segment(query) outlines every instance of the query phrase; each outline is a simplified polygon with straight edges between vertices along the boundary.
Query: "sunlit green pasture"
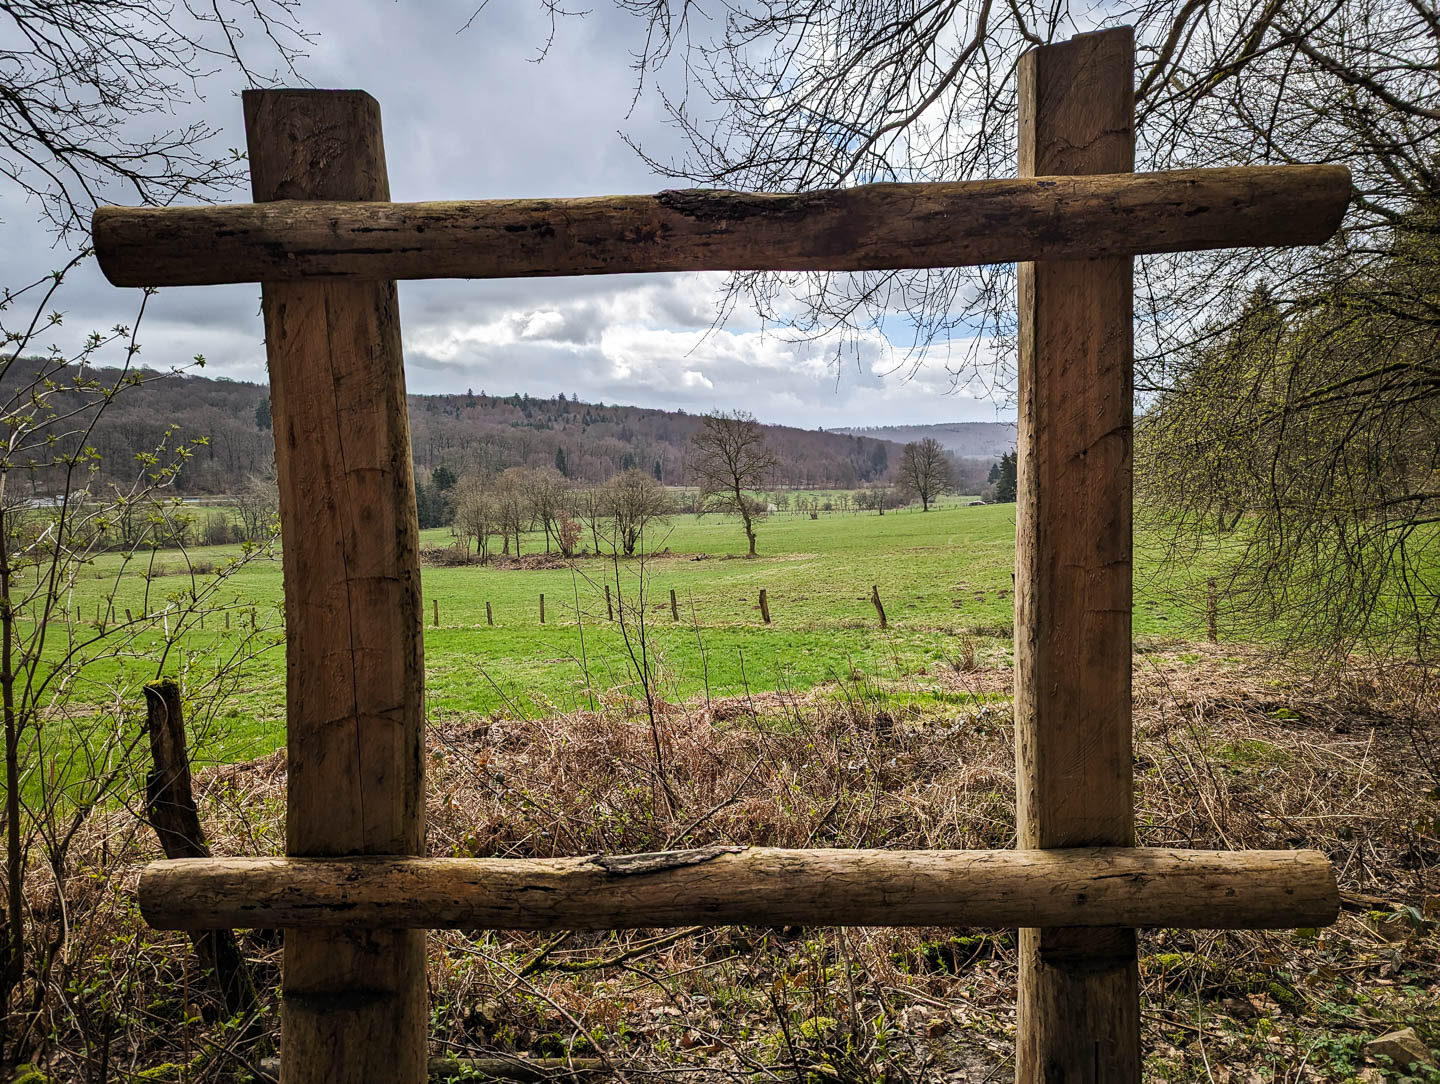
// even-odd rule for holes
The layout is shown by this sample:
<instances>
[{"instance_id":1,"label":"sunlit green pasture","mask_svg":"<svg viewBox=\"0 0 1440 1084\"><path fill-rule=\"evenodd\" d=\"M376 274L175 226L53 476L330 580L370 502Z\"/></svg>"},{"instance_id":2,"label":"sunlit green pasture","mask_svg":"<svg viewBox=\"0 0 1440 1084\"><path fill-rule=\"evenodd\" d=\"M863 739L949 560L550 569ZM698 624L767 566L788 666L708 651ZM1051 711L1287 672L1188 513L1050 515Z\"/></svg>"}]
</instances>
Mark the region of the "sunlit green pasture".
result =
<instances>
[{"instance_id":1,"label":"sunlit green pasture","mask_svg":"<svg viewBox=\"0 0 1440 1084\"><path fill-rule=\"evenodd\" d=\"M648 538L651 556L618 561L586 555L560 568L530 569L427 565L423 570L427 696L430 713L497 712L537 716L640 692L640 603L643 597L643 659L657 694L667 700L804 689L839 680L909 678L922 695L945 699L938 682L927 693L925 674L940 674L970 636L982 658L1003 659L1011 648L1014 505L970 507L958 501L933 511L774 516L760 525L758 559L744 559L744 536L736 521L679 515ZM210 755L235 758L267 752L283 742L284 656L278 632L282 585L279 557L256 562L229 578L215 599L227 606L171 645L162 667L155 664L164 648L164 624L122 660L101 660L87 670L86 683L99 690L154 676L157 667L197 687L254 622L272 628L270 647L245 664L223 713L227 724ZM192 587L180 553L157 554L158 575L114 577L116 558L101 558L79 586L73 608L88 619L154 612ZM1194 635L1190 606L1179 606L1156 585L1153 556L1142 545L1137 562L1136 634ZM222 562L236 547L191 549L190 562ZM626 607L626 628L606 615L605 585ZM890 626L882 632L869 595L878 586ZM451 545L448 530L424 531L427 549ZM764 625L757 600L762 587L767 593L773 623ZM545 551L539 534L524 539L525 554ZM679 621L671 615L670 590L678 600ZM539 623L539 597L545 595L546 623Z\"/></svg>"}]
</instances>

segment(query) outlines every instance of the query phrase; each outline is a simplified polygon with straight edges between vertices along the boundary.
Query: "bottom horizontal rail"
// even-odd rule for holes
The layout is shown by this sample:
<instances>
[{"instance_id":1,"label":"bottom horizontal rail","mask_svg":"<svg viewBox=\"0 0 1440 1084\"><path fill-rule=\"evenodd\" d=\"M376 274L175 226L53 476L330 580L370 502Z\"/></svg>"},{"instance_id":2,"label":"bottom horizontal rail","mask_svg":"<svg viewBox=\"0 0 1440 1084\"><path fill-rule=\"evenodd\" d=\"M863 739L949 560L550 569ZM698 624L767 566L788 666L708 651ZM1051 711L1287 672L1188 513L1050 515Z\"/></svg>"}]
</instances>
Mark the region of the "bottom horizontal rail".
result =
<instances>
[{"instance_id":1,"label":"bottom horizontal rail","mask_svg":"<svg viewBox=\"0 0 1440 1084\"><path fill-rule=\"evenodd\" d=\"M890 926L1279 928L1327 925L1339 912L1339 896L1331 865L1318 851L1222 851L1131 848L963 851L812 850L711 847L651 854L541 859L442 859L398 857L185 859L152 863L142 873L139 890L142 915L155 928L308 927L511 929L610 929L704 924Z\"/></svg>"}]
</instances>

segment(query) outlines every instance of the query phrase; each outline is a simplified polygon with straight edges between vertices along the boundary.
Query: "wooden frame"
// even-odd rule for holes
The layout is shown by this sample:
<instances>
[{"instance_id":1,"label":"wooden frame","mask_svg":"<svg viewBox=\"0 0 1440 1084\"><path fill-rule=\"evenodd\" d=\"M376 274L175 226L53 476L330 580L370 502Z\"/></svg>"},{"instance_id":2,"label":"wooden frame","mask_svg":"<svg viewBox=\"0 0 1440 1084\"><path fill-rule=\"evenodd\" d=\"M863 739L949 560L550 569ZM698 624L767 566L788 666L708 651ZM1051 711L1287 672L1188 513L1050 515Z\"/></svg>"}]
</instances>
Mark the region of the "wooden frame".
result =
<instances>
[{"instance_id":1,"label":"wooden frame","mask_svg":"<svg viewBox=\"0 0 1440 1084\"><path fill-rule=\"evenodd\" d=\"M498 925L536 929L742 922L1017 925L1022 927L1016 1076L1022 1081L1139 1082L1140 1058L1135 926L1322 926L1339 910L1333 871L1318 852L1212 852L1134 848L1130 715L1132 255L1197 248L1320 243L1337 228L1351 189L1344 167L1254 168L1133 176L1133 35L1123 28L1035 49L1020 61L1020 179L959 184L889 185L789 196L685 191L646 197L403 205L389 203L378 106L363 92L264 91L244 95L255 204L221 208L99 209L94 239L101 266L117 286L261 281L281 498L287 629L288 858L156 862L141 876L141 908L154 925L185 928L251 924L286 926L282 1079L287 1084L335 1080L419 1083L426 1079L424 928ZM687 269L880 269L1028 259L1019 268L1020 418L1015 629L1019 850L1004 852L791 851L741 848L537 861L423 859L423 678L417 530L395 278L580 274Z\"/></svg>"}]
</instances>

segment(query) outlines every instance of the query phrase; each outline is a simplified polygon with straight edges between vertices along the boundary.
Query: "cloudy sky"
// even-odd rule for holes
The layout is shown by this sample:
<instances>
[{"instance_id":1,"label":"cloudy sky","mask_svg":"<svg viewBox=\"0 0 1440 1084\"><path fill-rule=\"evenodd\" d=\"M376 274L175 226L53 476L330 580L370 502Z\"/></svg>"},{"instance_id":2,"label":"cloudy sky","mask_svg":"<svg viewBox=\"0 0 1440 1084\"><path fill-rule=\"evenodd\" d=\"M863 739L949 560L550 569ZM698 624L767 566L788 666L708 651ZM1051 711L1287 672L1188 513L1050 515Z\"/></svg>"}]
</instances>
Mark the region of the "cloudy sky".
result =
<instances>
[{"instance_id":1,"label":"cloudy sky","mask_svg":"<svg viewBox=\"0 0 1440 1084\"><path fill-rule=\"evenodd\" d=\"M401 283L401 307L409 389L416 392L567 393L586 399L690 410L748 408L764 421L820 426L1012 419L1014 410L979 387L956 387L941 358L916 367L877 333L837 367L832 344L793 344L742 309L712 329L723 275L655 275L495 281ZM626 132L659 156L680 148L651 95L635 100L630 55L641 43L642 24L601 2L585 17L564 19L546 59L535 62L550 27L534 1L496 0L462 32L474 4L435 0L305 0L300 22L317 36L301 69L314 86L366 89L381 102L392 196L398 200L586 195L655 191L675 183L654 175L620 137ZM257 286L169 288L151 299L141 334L144 360L157 367L204 354L209 374L263 382L265 377ZM13 188L0 187L6 285L22 282L64 262L64 254ZM50 336L55 341L134 320L137 292L115 290L89 266L59 296L66 324ZM244 147L238 74L221 73L204 84L203 116L220 131L219 147Z\"/></svg>"}]
</instances>

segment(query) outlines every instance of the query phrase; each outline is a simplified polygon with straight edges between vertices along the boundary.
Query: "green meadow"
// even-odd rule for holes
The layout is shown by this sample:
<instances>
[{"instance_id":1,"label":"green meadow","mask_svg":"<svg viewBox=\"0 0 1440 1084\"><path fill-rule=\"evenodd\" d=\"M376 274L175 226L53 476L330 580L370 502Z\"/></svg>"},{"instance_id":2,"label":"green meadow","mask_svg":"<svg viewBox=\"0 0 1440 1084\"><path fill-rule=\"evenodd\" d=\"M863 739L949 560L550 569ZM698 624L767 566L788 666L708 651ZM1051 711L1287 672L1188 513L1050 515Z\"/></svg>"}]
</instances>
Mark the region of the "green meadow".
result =
<instances>
[{"instance_id":1,"label":"green meadow","mask_svg":"<svg viewBox=\"0 0 1440 1084\"><path fill-rule=\"evenodd\" d=\"M534 716L643 696L642 670L655 696L668 700L731 697L859 682L904 698L943 702L954 695L938 678L970 652L985 662L1005 661L1011 650L1014 505L972 507L953 499L936 510L772 516L759 527L759 558L745 559L743 534L737 521L678 514L646 539L649 555L617 561L586 555L558 567L528 569L427 563L422 569L428 712L433 718L467 712ZM259 652L236 670L207 755L230 760L269 752L283 743L284 656L280 624L282 580L278 555L253 562L228 578L213 600L226 608L166 646L164 622L118 658L98 660L84 671L97 701L162 669L198 691L247 635ZM88 621L105 612L108 594L113 615L155 613L169 600L184 600L193 585L180 553L161 551L147 577L135 570L116 580L113 558L101 558L81 584L73 608ZM1137 553L1135 635L1201 635L1193 616L1196 599L1177 598L1157 579L1158 555L1142 544ZM189 550L191 564L221 564L235 547ZM453 544L448 530L423 531L422 547L435 550ZM625 625L607 616L605 586L625 609ZM877 587L889 621L883 632L870 597ZM523 540L526 555L545 551L539 535ZM766 590L772 622L762 622L759 590ZM672 616L670 591L677 597L678 621Z\"/></svg>"}]
</instances>

